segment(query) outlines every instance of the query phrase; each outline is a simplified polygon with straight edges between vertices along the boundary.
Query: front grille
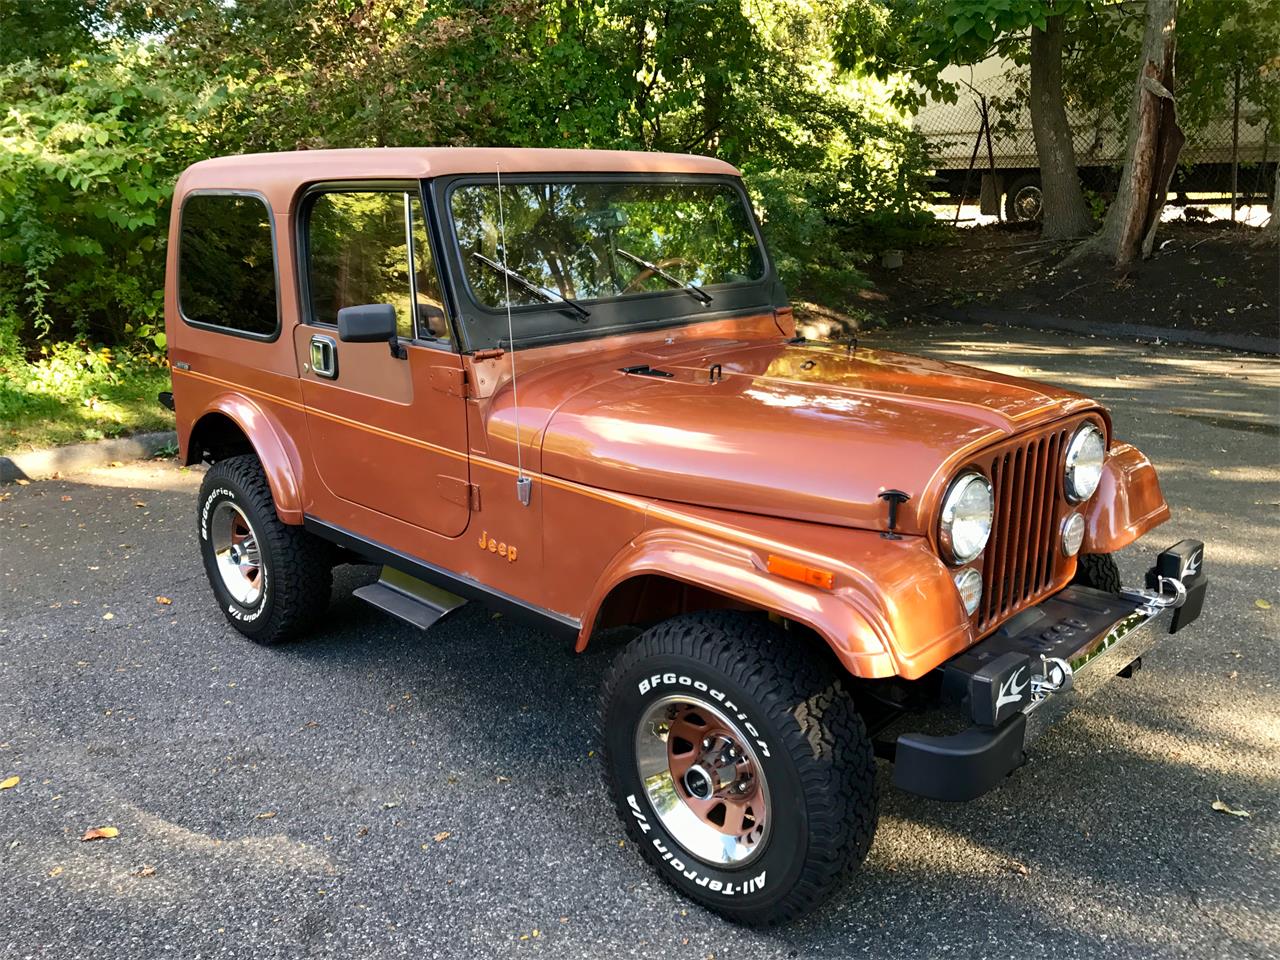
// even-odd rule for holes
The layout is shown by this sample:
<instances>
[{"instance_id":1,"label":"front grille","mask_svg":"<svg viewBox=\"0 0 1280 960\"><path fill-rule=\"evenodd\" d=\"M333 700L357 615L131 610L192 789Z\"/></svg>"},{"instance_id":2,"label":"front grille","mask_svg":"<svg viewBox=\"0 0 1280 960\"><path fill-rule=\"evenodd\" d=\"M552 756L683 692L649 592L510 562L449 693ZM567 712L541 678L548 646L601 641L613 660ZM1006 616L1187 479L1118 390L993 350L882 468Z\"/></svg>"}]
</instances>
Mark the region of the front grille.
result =
<instances>
[{"instance_id":1,"label":"front grille","mask_svg":"<svg viewBox=\"0 0 1280 960\"><path fill-rule=\"evenodd\" d=\"M982 559L983 593L976 620L977 633L983 633L1057 587L1063 563L1056 536L1063 497L1063 455L1073 424L1054 428L1032 437L1018 437L983 455L978 461L991 480L995 507L992 533Z\"/></svg>"}]
</instances>

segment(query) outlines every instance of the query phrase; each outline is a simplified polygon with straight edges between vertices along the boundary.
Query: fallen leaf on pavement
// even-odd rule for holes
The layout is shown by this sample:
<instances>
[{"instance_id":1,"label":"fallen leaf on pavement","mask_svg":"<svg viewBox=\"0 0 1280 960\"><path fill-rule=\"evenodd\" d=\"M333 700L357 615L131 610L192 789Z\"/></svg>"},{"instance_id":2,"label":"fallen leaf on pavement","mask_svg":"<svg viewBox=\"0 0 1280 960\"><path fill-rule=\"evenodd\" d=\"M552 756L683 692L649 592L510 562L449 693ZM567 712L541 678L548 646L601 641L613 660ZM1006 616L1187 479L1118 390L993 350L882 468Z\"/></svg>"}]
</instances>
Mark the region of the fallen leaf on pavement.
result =
<instances>
[{"instance_id":1,"label":"fallen leaf on pavement","mask_svg":"<svg viewBox=\"0 0 1280 960\"><path fill-rule=\"evenodd\" d=\"M1023 864L1017 861L1010 861L1005 865L1008 870L1023 876L1028 876L1030 872L1028 868Z\"/></svg>"},{"instance_id":2,"label":"fallen leaf on pavement","mask_svg":"<svg viewBox=\"0 0 1280 960\"><path fill-rule=\"evenodd\" d=\"M20 781L20 777L16 775L9 777L2 781L0 781L0 790L6 790L15 787Z\"/></svg>"},{"instance_id":3,"label":"fallen leaf on pavement","mask_svg":"<svg viewBox=\"0 0 1280 960\"><path fill-rule=\"evenodd\" d=\"M118 828L111 826L105 827L93 828L87 829L84 835L80 838L81 842L103 839L109 839L117 837L120 834Z\"/></svg>"},{"instance_id":4,"label":"fallen leaf on pavement","mask_svg":"<svg viewBox=\"0 0 1280 960\"><path fill-rule=\"evenodd\" d=\"M13 482L20 486L26 486L30 484L30 481L25 479L17 479Z\"/></svg>"},{"instance_id":5,"label":"fallen leaf on pavement","mask_svg":"<svg viewBox=\"0 0 1280 960\"><path fill-rule=\"evenodd\" d=\"M59 865L54 867L49 871L48 876L52 878L61 875L64 869L61 865Z\"/></svg>"},{"instance_id":6,"label":"fallen leaf on pavement","mask_svg":"<svg viewBox=\"0 0 1280 960\"><path fill-rule=\"evenodd\" d=\"M143 878L153 876L156 872L156 868L151 865L144 865L132 874L135 877Z\"/></svg>"},{"instance_id":7,"label":"fallen leaf on pavement","mask_svg":"<svg viewBox=\"0 0 1280 960\"><path fill-rule=\"evenodd\" d=\"M68 495L62 495L60 499L62 503L63 502L71 502L73 498Z\"/></svg>"},{"instance_id":8,"label":"fallen leaf on pavement","mask_svg":"<svg viewBox=\"0 0 1280 960\"><path fill-rule=\"evenodd\" d=\"M1269 609L1273 606L1270 602L1264 599L1255 599L1255 604L1258 608L1263 609Z\"/></svg>"},{"instance_id":9,"label":"fallen leaf on pavement","mask_svg":"<svg viewBox=\"0 0 1280 960\"><path fill-rule=\"evenodd\" d=\"M433 837L434 842L441 843L448 839L451 835L450 831L442 831L435 834Z\"/></svg>"},{"instance_id":10,"label":"fallen leaf on pavement","mask_svg":"<svg viewBox=\"0 0 1280 960\"><path fill-rule=\"evenodd\" d=\"M1212 804L1212 809L1237 817L1244 818L1250 818L1251 814L1246 810L1234 808L1219 799L1216 799Z\"/></svg>"},{"instance_id":11,"label":"fallen leaf on pavement","mask_svg":"<svg viewBox=\"0 0 1280 960\"><path fill-rule=\"evenodd\" d=\"M139 501L134 501L133 505L137 508L144 508L148 505L144 501L138 500Z\"/></svg>"},{"instance_id":12,"label":"fallen leaf on pavement","mask_svg":"<svg viewBox=\"0 0 1280 960\"><path fill-rule=\"evenodd\" d=\"M274 811L267 811L257 814L255 819L263 820L272 819L276 817L277 813Z\"/></svg>"},{"instance_id":13,"label":"fallen leaf on pavement","mask_svg":"<svg viewBox=\"0 0 1280 960\"><path fill-rule=\"evenodd\" d=\"M392 809L400 806L399 801L387 801L382 804L382 809Z\"/></svg>"},{"instance_id":14,"label":"fallen leaf on pavement","mask_svg":"<svg viewBox=\"0 0 1280 960\"><path fill-rule=\"evenodd\" d=\"M155 599L158 604L165 605L171 605L173 601L169 598L164 596L157 596Z\"/></svg>"},{"instance_id":15,"label":"fallen leaf on pavement","mask_svg":"<svg viewBox=\"0 0 1280 960\"><path fill-rule=\"evenodd\" d=\"M103 614L102 619L107 620L114 620L114 614L110 612Z\"/></svg>"}]
</instances>

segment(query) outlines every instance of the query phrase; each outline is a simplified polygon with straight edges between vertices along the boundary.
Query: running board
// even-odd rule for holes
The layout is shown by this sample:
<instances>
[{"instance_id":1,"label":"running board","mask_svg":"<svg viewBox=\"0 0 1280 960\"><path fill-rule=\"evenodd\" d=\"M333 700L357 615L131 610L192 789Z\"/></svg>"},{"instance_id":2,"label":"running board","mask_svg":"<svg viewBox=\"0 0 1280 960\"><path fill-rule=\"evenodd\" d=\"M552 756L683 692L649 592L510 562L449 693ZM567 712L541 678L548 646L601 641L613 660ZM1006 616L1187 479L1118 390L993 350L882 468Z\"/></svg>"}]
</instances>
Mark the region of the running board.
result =
<instances>
[{"instance_id":1,"label":"running board","mask_svg":"<svg viewBox=\"0 0 1280 960\"><path fill-rule=\"evenodd\" d=\"M443 617L467 602L464 598L384 565L378 582L361 587L353 592L356 596L383 611L424 631Z\"/></svg>"}]
</instances>

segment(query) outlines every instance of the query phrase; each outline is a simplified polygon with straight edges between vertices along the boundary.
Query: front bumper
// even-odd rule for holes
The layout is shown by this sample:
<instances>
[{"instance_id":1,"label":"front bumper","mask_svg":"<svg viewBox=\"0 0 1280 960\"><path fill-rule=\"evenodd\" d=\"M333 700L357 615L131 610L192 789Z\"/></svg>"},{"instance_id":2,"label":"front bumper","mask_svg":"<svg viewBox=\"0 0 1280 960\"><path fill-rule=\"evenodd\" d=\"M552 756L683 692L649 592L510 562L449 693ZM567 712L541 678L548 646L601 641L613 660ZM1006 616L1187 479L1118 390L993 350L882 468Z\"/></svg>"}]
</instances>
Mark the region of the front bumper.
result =
<instances>
[{"instance_id":1,"label":"front bumper","mask_svg":"<svg viewBox=\"0 0 1280 960\"><path fill-rule=\"evenodd\" d=\"M922 733L902 733L896 741L893 783L902 789L938 800L961 801L975 798L992 789L1025 761L1025 748L1078 703L1133 666L1166 633L1176 633L1199 616L1209 582L1203 570L1203 543L1186 539L1160 554L1147 576L1147 589L1110 594L1075 584L1009 621L1000 630L942 666L942 697L958 707L972 724L959 732L941 736Z\"/></svg>"}]
</instances>

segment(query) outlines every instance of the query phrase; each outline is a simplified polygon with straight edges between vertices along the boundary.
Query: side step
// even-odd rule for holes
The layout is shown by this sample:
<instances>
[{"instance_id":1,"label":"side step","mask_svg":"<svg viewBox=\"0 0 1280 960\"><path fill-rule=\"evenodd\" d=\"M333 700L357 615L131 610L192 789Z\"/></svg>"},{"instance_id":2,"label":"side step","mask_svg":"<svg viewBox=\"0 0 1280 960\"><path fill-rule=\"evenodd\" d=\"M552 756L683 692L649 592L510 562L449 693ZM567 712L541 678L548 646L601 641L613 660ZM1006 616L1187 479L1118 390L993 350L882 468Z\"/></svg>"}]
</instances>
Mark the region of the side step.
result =
<instances>
[{"instance_id":1,"label":"side step","mask_svg":"<svg viewBox=\"0 0 1280 960\"><path fill-rule=\"evenodd\" d=\"M425 630L449 613L466 603L465 599L447 591L384 565L378 582L364 586L354 591L354 595L389 614L416 627Z\"/></svg>"}]
</instances>

